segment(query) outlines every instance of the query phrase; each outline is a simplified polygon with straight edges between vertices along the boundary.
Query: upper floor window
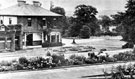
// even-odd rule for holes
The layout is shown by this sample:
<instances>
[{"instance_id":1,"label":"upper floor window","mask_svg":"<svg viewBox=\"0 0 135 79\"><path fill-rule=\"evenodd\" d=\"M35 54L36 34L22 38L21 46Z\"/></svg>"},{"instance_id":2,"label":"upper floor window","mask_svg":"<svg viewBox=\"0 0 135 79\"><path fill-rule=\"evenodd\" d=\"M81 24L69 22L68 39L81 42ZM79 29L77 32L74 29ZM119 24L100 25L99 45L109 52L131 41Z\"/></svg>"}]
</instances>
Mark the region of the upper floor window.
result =
<instances>
[{"instance_id":1,"label":"upper floor window","mask_svg":"<svg viewBox=\"0 0 135 79\"><path fill-rule=\"evenodd\" d=\"M10 17L9 20L9 24L12 24L12 21Z\"/></svg>"},{"instance_id":2,"label":"upper floor window","mask_svg":"<svg viewBox=\"0 0 135 79\"><path fill-rule=\"evenodd\" d=\"M32 19L30 18L28 18L28 26L31 26L32 24Z\"/></svg>"},{"instance_id":3,"label":"upper floor window","mask_svg":"<svg viewBox=\"0 0 135 79\"><path fill-rule=\"evenodd\" d=\"M5 31L5 27L4 26L0 26L0 31Z\"/></svg>"},{"instance_id":4,"label":"upper floor window","mask_svg":"<svg viewBox=\"0 0 135 79\"><path fill-rule=\"evenodd\" d=\"M56 21L56 18L53 18L54 21Z\"/></svg>"},{"instance_id":5,"label":"upper floor window","mask_svg":"<svg viewBox=\"0 0 135 79\"><path fill-rule=\"evenodd\" d=\"M46 19L47 18L43 18L42 22L43 20L43 26L47 26Z\"/></svg>"},{"instance_id":6,"label":"upper floor window","mask_svg":"<svg viewBox=\"0 0 135 79\"><path fill-rule=\"evenodd\" d=\"M0 24L3 24L3 20L0 20Z\"/></svg>"}]
</instances>

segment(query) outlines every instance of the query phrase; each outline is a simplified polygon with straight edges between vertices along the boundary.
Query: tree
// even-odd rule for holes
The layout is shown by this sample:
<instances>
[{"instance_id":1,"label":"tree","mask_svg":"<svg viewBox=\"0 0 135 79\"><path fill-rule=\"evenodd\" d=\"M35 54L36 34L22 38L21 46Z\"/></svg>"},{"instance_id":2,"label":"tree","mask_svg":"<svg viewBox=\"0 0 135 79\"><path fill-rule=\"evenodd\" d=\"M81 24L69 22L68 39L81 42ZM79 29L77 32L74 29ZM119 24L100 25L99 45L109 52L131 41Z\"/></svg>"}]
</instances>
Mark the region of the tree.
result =
<instances>
[{"instance_id":1,"label":"tree","mask_svg":"<svg viewBox=\"0 0 135 79\"><path fill-rule=\"evenodd\" d=\"M65 12L64 8L60 7L54 7L53 9L53 6L50 10L53 12L58 13L56 14L64 15L59 19L58 20L55 24L56 24L57 28L62 30L62 35L64 35L69 26L68 19L65 15L66 12Z\"/></svg>"},{"instance_id":2,"label":"tree","mask_svg":"<svg viewBox=\"0 0 135 79\"><path fill-rule=\"evenodd\" d=\"M135 43L135 1L133 0L128 0L125 9L126 7L126 11L122 13L119 13L115 15L114 14L114 18L113 16L114 20L119 21L119 23L118 23L121 28L122 28L122 32L123 40L128 41L130 40L131 41Z\"/></svg>"},{"instance_id":3,"label":"tree","mask_svg":"<svg viewBox=\"0 0 135 79\"><path fill-rule=\"evenodd\" d=\"M83 24L88 23L92 21L93 23L96 19L97 20L96 16L95 16L98 12L96 8L88 5L86 5L82 4L84 5L79 5L75 7L75 10L74 15L76 18L76 20L79 20L77 21Z\"/></svg>"},{"instance_id":4,"label":"tree","mask_svg":"<svg viewBox=\"0 0 135 79\"><path fill-rule=\"evenodd\" d=\"M89 5L87 5L81 4L83 5L79 5L75 7L74 18L73 16L71 20L72 22L72 26L71 26L69 31L71 32L68 34L72 34L69 36L79 36L80 34L80 32L83 27L83 25L87 25L90 29L92 33L90 34L94 35L96 31L99 27L97 24L97 20L96 15L98 12L96 8Z\"/></svg>"},{"instance_id":5,"label":"tree","mask_svg":"<svg viewBox=\"0 0 135 79\"><path fill-rule=\"evenodd\" d=\"M65 16L65 12L64 8L58 7L53 7L55 8L51 8L51 11L62 15Z\"/></svg>"},{"instance_id":6,"label":"tree","mask_svg":"<svg viewBox=\"0 0 135 79\"><path fill-rule=\"evenodd\" d=\"M84 25L80 32L80 37L83 38L89 38L91 33L90 32L90 28L86 25Z\"/></svg>"},{"instance_id":7,"label":"tree","mask_svg":"<svg viewBox=\"0 0 135 79\"><path fill-rule=\"evenodd\" d=\"M109 16L103 15L105 16L101 16L101 20L99 20L99 24L101 24L103 29L105 29L105 32L109 32L109 26L110 26L112 21L111 20Z\"/></svg>"}]
</instances>

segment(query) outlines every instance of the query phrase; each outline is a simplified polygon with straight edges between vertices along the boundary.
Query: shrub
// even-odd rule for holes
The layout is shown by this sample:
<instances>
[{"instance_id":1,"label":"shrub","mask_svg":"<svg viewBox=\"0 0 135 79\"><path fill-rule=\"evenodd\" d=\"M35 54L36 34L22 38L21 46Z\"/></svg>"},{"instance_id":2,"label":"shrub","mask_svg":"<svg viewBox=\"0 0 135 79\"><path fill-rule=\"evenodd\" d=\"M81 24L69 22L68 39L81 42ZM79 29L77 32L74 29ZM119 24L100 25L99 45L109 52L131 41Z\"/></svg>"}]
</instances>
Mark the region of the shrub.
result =
<instances>
[{"instance_id":1,"label":"shrub","mask_svg":"<svg viewBox=\"0 0 135 79\"><path fill-rule=\"evenodd\" d=\"M34 69L45 68L47 64L47 63L46 59L45 59L41 57L35 57L37 58L33 58L29 59L29 63L28 68L30 69Z\"/></svg>"},{"instance_id":2,"label":"shrub","mask_svg":"<svg viewBox=\"0 0 135 79\"><path fill-rule=\"evenodd\" d=\"M18 63L17 63L13 65L14 70L23 70L24 68L24 66Z\"/></svg>"},{"instance_id":3,"label":"shrub","mask_svg":"<svg viewBox=\"0 0 135 79\"><path fill-rule=\"evenodd\" d=\"M47 56L51 56L51 53L48 51L46 55Z\"/></svg>"},{"instance_id":4,"label":"shrub","mask_svg":"<svg viewBox=\"0 0 135 79\"><path fill-rule=\"evenodd\" d=\"M76 59L74 59L73 64L74 65L79 65L83 64L83 62Z\"/></svg>"},{"instance_id":5,"label":"shrub","mask_svg":"<svg viewBox=\"0 0 135 79\"><path fill-rule=\"evenodd\" d=\"M68 50L73 51L78 51L80 49L76 47L73 47Z\"/></svg>"},{"instance_id":6,"label":"shrub","mask_svg":"<svg viewBox=\"0 0 135 79\"><path fill-rule=\"evenodd\" d=\"M2 61L0 64L2 66L11 66L13 64L10 62L6 61Z\"/></svg>"},{"instance_id":7,"label":"shrub","mask_svg":"<svg viewBox=\"0 0 135 79\"><path fill-rule=\"evenodd\" d=\"M116 55L112 56L115 58L119 61L128 61L135 60L135 54L128 52L124 52L126 53L120 53Z\"/></svg>"},{"instance_id":8,"label":"shrub","mask_svg":"<svg viewBox=\"0 0 135 79\"><path fill-rule=\"evenodd\" d=\"M87 58L86 60L85 58L85 63L88 64L93 64L98 62L96 60Z\"/></svg>"},{"instance_id":9,"label":"shrub","mask_svg":"<svg viewBox=\"0 0 135 79\"><path fill-rule=\"evenodd\" d=\"M133 48L134 47L134 43L133 42L129 42L122 46L123 49L128 48Z\"/></svg>"},{"instance_id":10,"label":"shrub","mask_svg":"<svg viewBox=\"0 0 135 79\"><path fill-rule=\"evenodd\" d=\"M87 59L83 56L81 56L71 55L69 58L73 60L73 62L72 60L73 65L78 65L83 64L85 59Z\"/></svg>"},{"instance_id":11,"label":"shrub","mask_svg":"<svg viewBox=\"0 0 135 79\"><path fill-rule=\"evenodd\" d=\"M45 41L42 45L42 47L50 47L50 43L46 41L46 43Z\"/></svg>"},{"instance_id":12,"label":"shrub","mask_svg":"<svg viewBox=\"0 0 135 79\"><path fill-rule=\"evenodd\" d=\"M52 62L58 65L65 65L65 61L66 63L64 56L65 55L59 55L53 54L52 57L53 58Z\"/></svg>"},{"instance_id":13,"label":"shrub","mask_svg":"<svg viewBox=\"0 0 135 79\"><path fill-rule=\"evenodd\" d=\"M114 71L113 69L110 71L113 71L109 74L111 75L111 79L134 79L133 75L135 74L135 69L134 71L135 65L130 64L128 65L122 65L124 66L121 65L117 66Z\"/></svg>"},{"instance_id":14,"label":"shrub","mask_svg":"<svg viewBox=\"0 0 135 79\"><path fill-rule=\"evenodd\" d=\"M57 43L52 43L46 42L42 44L42 47L51 47L58 46L62 46L62 43L61 42Z\"/></svg>"},{"instance_id":15,"label":"shrub","mask_svg":"<svg viewBox=\"0 0 135 79\"><path fill-rule=\"evenodd\" d=\"M19 64L23 65L24 67L28 66L29 62L25 57L20 57L22 58L19 58L18 62L19 60Z\"/></svg>"}]
</instances>

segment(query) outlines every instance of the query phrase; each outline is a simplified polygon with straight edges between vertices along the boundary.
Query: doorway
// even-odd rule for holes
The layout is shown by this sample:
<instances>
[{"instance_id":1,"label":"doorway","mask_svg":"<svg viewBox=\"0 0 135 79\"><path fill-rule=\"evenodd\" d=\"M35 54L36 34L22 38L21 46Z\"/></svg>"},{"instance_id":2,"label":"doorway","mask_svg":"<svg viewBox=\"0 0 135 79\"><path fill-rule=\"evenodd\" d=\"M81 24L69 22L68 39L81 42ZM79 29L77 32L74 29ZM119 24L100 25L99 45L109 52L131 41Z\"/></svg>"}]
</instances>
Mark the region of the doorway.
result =
<instances>
[{"instance_id":1,"label":"doorway","mask_svg":"<svg viewBox=\"0 0 135 79\"><path fill-rule=\"evenodd\" d=\"M15 49L18 50L19 50L19 46L20 48L19 43L19 36L15 36Z\"/></svg>"},{"instance_id":2,"label":"doorway","mask_svg":"<svg viewBox=\"0 0 135 79\"><path fill-rule=\"evenodd\" d=\"M33 34L29 34L28 36L27 34L26 41L26 45L28 46L32 46L33 44Z\"/></svg>"}]
</instances>

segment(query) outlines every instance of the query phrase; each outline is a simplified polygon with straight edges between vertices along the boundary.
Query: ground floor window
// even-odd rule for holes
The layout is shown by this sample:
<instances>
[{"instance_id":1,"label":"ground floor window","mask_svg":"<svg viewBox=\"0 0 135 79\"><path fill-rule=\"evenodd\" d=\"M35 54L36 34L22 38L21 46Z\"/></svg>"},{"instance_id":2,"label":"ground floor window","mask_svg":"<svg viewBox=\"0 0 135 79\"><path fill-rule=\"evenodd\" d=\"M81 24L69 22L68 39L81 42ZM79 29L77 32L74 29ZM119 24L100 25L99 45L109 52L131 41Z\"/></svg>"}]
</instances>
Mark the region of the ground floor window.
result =
<instances>
[{"instance_id":1,"label":"ground floor window","mask_svg":"<svg viewBox=\"0 0 135 79\"><path fill-rule=\"evenodd\" d=\"M57 42L59 42L59 35L57 35Z\"/></svg>"},{"instance_id":2,"label":"ground floor window","mask_svg":"<svg viewBox=\"0 0 135 79\"><path fill-rule=\"evenodd\" d=\"M56 39L54 34L53 36L52 34L51 38L51 42L55 42L55 38Z\"/></svg>"}]
</instances>

